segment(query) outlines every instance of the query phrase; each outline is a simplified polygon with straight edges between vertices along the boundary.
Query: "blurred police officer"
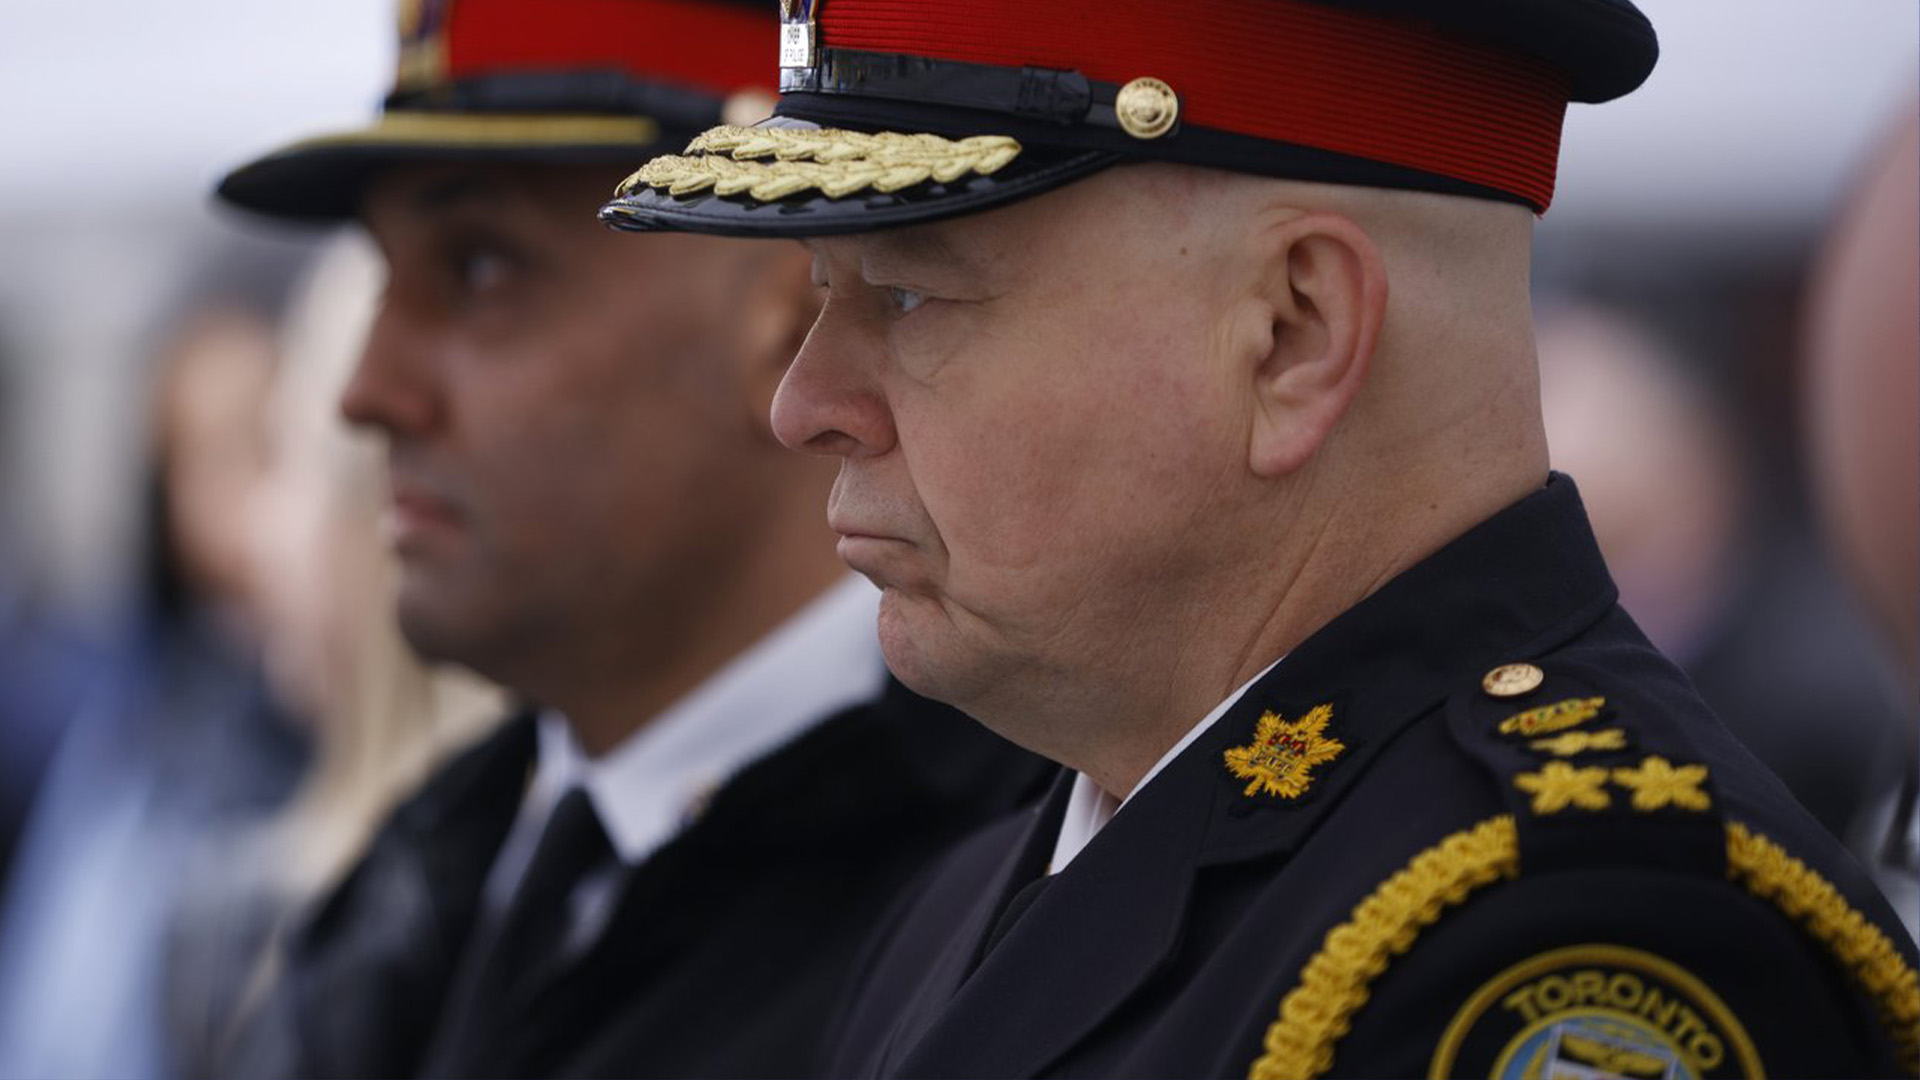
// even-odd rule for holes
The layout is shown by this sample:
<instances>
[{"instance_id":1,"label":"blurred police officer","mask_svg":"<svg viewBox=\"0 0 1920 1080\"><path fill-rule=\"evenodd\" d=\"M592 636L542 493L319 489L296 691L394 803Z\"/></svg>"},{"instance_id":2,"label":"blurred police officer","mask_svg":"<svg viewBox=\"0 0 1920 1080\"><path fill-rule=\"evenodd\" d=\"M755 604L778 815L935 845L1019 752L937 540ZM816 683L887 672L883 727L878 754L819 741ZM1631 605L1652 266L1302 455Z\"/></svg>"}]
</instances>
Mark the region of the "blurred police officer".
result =
<instances>
[{"instance_id":1,"label":"blurred police officer","mask_svg":"<svg viewBox=\"0 0 1920 1080\"><path fill-rule=\"evenodd\" d=\"M862 937L896 890L949 836L1015 803L1043 765L890 681L872 631L878 592L840 566L819 515L832 467L785 452L767 426L769 400L817 305L800 248L674 236L638 244L602 229L593 214L624 162L743 108L764 115L776 23L758 5L680 0L456 0L406 6L397 85L371 128L296 144L237 170L219 188L230 203L286 219L328 221L358 216L383 252L390 276L343 411L387 436L391 473L390 535L402 567L398 615L408 639L427 656L467 664L539 705L434 777L391 817L367 855L294 938L282 980L243 1032L230 1068L247 1075L795 1075L818 1068L810 1055Z\"/></svg>"},{"instance_id":2,"label":"blurred police officer","mask_svg":"<svg viewBox=\"0 0 1920 1080\"><path fill-rule=\"evenodd\" d=\"M637 172L604 216L633 229L807 237L828 304L778 391L773 425L786 444L842 460L828 509L845 560L883 587L880 638L901 679L1073 770L1036 812L984 831L949 856L893 927L845 1027L841 1069L867 1076L1244 1075L1753 1076L1911 1071L1920 1015L1912 946L1858 869L1724 729L1618 607L1571 479L1548 471L1527 298L1530 229L1550 199L1564 106L1628 93L1654 64L1653 30L1626 0L1015 2L1008 0L799 0L785 5L779 119L755 129L721 127Z\"/></svg>"}]
</instances>

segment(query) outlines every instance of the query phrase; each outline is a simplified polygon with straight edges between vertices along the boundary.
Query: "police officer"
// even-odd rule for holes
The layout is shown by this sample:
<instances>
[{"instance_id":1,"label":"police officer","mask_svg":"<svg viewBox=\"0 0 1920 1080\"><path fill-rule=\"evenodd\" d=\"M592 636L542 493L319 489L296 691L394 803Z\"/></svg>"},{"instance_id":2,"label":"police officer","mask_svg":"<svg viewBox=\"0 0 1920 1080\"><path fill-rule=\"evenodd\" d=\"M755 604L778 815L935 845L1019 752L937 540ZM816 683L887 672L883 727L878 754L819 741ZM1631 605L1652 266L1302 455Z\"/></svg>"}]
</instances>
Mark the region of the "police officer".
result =
<instances>
[{"instance_id":1,"label":"police officer","mask_svg":"<svg viewBox=\"0 0 1920 1080\"><path fill-rule=\"evenodd\" d=\"M1619 607L1571 479L1548 471L1527 299L1530 230L1550 200L1564 107L1628 93L1655 63L1654 31L1626 0L1229 0L1014 3L1008 0L797 0L783 5L782 100L769 124L718 128L640 169L602 215L629 229L805 237L829 301L777 394L774 427L787 445L841 460L828 511L844 560L884 588L879 634L903 681L1072 769L1036 812L981 832L948 857L891 928L844 1028L838 1068L858 1076L1729 1076L1912 1073L1920 1030L1912 944L1858 869L1728 733Z\"/></svg>"},{"instance_id":2,"label":"police officer","mask_svg":"<svg viewBox=\"0 0 1920 1080\"><path fill-rule=\"evenodd\" d=\"M427 656L467 665L524 695L536 707L445 768L393 814L362 861L295 934L280 982L243 1028L229 1072L307 1076L804 1075L821 1067L811 1054L864 936L900 886L950 837L1017 802L1046 766L889 681L872 628L878 592L840 566L818 512L832 468L785 452L767 427L769 397L818 304L799 248L676 236L636 243L603 230L593 215L623 163L744 108L764 115L776 25L757 5L679 0L455 0L406 6L397 84L370 128L301 142L234 171L219 188L227 202L286 219L363 222L388 264L382 304L342 405L349 419L386 435L392 486L389 526L401 568L398 614L409 640Z\"/></svg>"}]
</instances>

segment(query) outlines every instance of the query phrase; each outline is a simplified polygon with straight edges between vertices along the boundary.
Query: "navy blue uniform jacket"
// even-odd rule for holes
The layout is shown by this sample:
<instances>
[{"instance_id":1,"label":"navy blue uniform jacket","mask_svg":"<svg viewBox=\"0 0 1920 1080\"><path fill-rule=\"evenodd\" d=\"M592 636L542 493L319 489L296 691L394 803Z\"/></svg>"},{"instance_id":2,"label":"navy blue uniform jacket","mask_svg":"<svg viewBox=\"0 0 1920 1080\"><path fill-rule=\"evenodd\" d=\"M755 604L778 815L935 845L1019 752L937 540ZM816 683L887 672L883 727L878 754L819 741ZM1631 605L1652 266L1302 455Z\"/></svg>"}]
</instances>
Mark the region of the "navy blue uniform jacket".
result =
<instances>
[{"instance_id":1,"label":"navy blue uniform jacket","mask_svg":"<svg viewBox=\"0 0 1920 1080\"><path fill-rule=\"evenodd\" d=\"M1038 807L977 834L946 859L894 917L839 1031L836 1073L860 1076L1414 1076L1607 1077L1913 1075L1920 1020L1913 944L1857 866L1727 732L1621 609L1571 481L1555 475L1545 488L1472 530L1313 634L1131 800L1076 859L1035 894L1023 887L1044 876L1069 789L1063 780Z\"/></svg>"},{"instance_id":2,"label":"navy blue uniform jacket","mask_svg":"<svg viewBox=\"0 0 1920 1080\"><path fill-rule=\"evenodd\" d=\"M613 915L590 951L537 982L516 1005L512 1021L433 1045L457 970L472 944L484 880L515 816L536 755L532 717L522 717L439 772L387 822L367 855L295 935L280 983L243 1032L232 1074L249 1077L402 1077L427 1071L444 1076L787 1077L819 1074L822 1036L866 939L902 888L956 837L1032 799L1053 767L997 739L964 717L890 682L884 698L833 717L743 770L717 792L699 820L629 873Z\"/></svg>"}]
</instances>

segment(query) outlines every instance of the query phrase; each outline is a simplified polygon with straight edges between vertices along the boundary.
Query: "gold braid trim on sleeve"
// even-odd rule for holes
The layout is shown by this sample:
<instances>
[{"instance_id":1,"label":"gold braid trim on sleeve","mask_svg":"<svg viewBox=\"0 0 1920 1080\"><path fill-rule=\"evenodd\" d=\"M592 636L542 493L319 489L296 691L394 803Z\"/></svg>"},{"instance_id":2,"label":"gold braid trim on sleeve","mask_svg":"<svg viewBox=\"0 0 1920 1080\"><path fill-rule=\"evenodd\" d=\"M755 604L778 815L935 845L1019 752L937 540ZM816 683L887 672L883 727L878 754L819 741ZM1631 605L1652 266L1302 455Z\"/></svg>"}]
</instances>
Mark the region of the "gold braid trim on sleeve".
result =
<instances>
[{"instance_id":1,"label":"gold braid trim on sleeve","mask_svg":"<svg viewBox=\"0 0 1920 1080\"><path fill-rule=\"evenodd\" d=\"M1828 881L1773 842L1736 823L1728 823L1728 875L1756 896L1770 901L1829 948L1848 974L1868 992L1900 1055L1908 1074L1920 1075L1920 980L1884 933L1851 907Z\"/></svg>"},{"instance_id":2,"label":"gold braid trim on sleeve","mask_svg":"<svg viewBox=\"0 0 1920 1080\"><path fill-rule=\"evenodd\" d=\"M1406 953L1421 930L1433 924L1447 907L1462 905L1472 891L1519 873L1518 839L1513 817L1501 814L1423 851L1360 904L1348 921L1328 932L1320 949L1304 968L1298 985L1281 1000L1278 1020L1268 1027L1264 1054L1250 1066L1249 1080L1313 1080L1332 1068L1335 1043L1349 1031L1352 1017L1366 1002L1371 982L1384 972L1391 957ZM1727 824L1728 878L1773 904L1825 945L1873 1000L1909 1074L1920 1074L1920 981L1890 940L1850 905L1827 880L1769 840L1736 823Z\"/></svg>"},{"instance_id":3,"label":"gold braid trim on sleeve","mask_svg":"<svg viewBox=\"0 0 1920 1080\"><path fill-rule=\"evenodd\" d=\"M831 129L753 128L721 126L705 132L690 143L684 155L658 157L648 162L619 186L618 195L628 195L642 186L665 190L678 197L710 191L720 197L748 196L764 203L813 189L834 200L866 190L890 193L930 180L948 184L968 174L991 175L1020 155L1020 142L1008 136L980 135L955 141L931 134L865 133Z\"/></svg>"},{"instance_id":4,"label":"gold braid trim on sleeve","mask_svg":"<svg viewBox=\"0 0 1920 1080\"><path fill-rule=\"evenodd\" d=\"M1520 864L1517 831L1513 817L1502 814L1449 837L1422 852L1363 901L1347 922L1328 932L1320 950L1304 968L1299 984L1281 1000L1278 1020L1268 1028L1264 1054L1250 1067L1249 1080L1306 1080L1324 1074L1333 1064L1334 1044L1349 1031L1351 1018L1367 1000L1370 983L1385 971L1391 958L1409 949L1420 931L1437 920L1447 907L1461 905L1474 890L1517 874Z\"/></svg>"}]
</instances>

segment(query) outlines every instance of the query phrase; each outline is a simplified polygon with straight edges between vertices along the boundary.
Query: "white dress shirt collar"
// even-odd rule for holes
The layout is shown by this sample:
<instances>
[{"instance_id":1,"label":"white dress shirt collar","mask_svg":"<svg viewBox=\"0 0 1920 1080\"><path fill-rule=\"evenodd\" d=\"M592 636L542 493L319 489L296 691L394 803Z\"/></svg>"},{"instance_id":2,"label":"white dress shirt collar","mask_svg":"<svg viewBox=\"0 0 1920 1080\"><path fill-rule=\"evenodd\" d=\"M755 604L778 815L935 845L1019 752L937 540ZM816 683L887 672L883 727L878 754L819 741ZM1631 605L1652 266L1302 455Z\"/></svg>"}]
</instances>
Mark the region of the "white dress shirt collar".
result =
<instances>
[{"instance_id":1,"label":"white dress shirt collar","mask_svg":"<svg viewBox=\"0 0 1920 1080\"><path fill-rule=\"evenodd\" d=\"M1252 686L1267 675L1281 660L1276 660L1233 692L1198 722L1153 765L1124 799L1116 798L1083 773L1076 773L1048 872L1053 874L1062 871L1126 805L1188 747L1208 730L1245 695Z\"/></svg>"},{"instance_id":2,"label":"white dress shirt collar","mask_svg":"<svg viewBox=\"0 0 1920 1080\"><path fill-rule=\"evenodd\" d=\"M888 677L875 632L880 592L863 578L849 575L605 755L589 759L559 713L539 717L539 761L523 807L543 821L559 798L574 786L585 787L620 859L629 866L642 862L697 817L713 793L736 773L844 709L879 698Z\"/></svg>"}]
</instances>

